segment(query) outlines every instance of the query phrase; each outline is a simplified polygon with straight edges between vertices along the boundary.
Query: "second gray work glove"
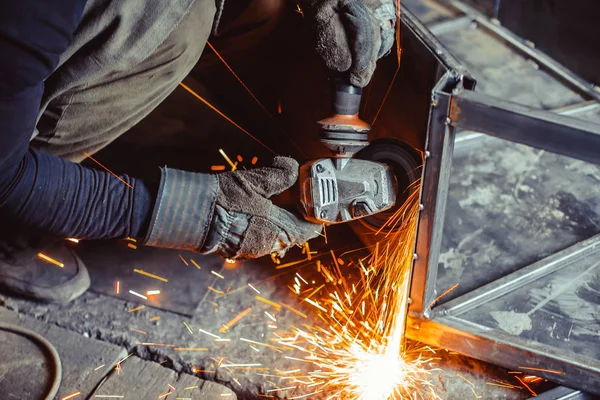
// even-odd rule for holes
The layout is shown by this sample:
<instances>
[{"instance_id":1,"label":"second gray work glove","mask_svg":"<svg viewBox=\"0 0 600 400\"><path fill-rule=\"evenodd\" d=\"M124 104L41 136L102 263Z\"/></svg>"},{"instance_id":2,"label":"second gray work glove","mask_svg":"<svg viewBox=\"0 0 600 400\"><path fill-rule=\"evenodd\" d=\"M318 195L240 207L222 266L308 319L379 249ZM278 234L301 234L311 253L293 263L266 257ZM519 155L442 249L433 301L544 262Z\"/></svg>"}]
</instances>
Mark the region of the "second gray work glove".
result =
<instances>
[{"instance_id":1,"label":"second gray work glove","mask_svg":"<svg viewBox=\"0 0 600 400\"><path fill-rule=\"evenodd\" d=\"M227 258L255 258L275 252L282 255L292 246L301 244L319 235L322 227L304 220L285 210L274 205L268 198L283 191L294 185L298 175L298 163L291 158L276 157L271 166L216 174L195 173L166 168L161 168L161 181L157 199L147 235L143 243L152 246L193 250L208 253L216 252Z\"/></svg>"},{"instance_id":2,"label":"second gray work glove","mask_svg":"<svg viewBox=\"0 0 600 400\"><path fill-rule=\"evenodd\" d=\"M273 204L269 198L290 188L297 181L299 165L294 159L285 157L275 157L271 166L247 170L242 170L216 175L219 181L214 215L203 251L208 252L215 251L228 258L253 258L276 252L281 256L292 246L299 245L319 235L322 228L321 225L310 223Z\"/></svg>"},{"instance_id":3,"label":"second gray work glove","mask_svg":"<svg viewBox=\"0 0 600 400\"><path fill-rule=\"evenodd\" d=\"M394 42L396 18L395 0L305 0L305 12L312 18L317 35L317 50L330 70L341 72L348 72L350 81L354 86L363 87L368 84L374 72L377 60L389 52Z\"/></svg>"}]
</instances>

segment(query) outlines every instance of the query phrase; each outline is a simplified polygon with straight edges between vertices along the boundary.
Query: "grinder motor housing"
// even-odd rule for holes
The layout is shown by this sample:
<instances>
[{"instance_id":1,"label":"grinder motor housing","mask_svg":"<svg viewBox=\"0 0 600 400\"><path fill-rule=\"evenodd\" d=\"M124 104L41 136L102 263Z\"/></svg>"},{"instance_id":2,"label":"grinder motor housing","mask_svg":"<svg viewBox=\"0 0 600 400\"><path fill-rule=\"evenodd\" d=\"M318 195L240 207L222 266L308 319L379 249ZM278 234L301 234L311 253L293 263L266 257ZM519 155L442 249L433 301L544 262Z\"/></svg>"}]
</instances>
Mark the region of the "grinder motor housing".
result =
<instances>
[{"instance_id":1,"label":"grinder motor housing","mask_svg":"<svg viewBox=\"0 0 600 400\"><path fill-rule=\"evenodd\" d=\"M382 163L354 158L323 158L303 165L300 170L300 186L301 203L306 218L314 222L330 224L350 221L371 215L391 208L396 202L397 183L391 168Z\"/></svg>"}]
</instances>

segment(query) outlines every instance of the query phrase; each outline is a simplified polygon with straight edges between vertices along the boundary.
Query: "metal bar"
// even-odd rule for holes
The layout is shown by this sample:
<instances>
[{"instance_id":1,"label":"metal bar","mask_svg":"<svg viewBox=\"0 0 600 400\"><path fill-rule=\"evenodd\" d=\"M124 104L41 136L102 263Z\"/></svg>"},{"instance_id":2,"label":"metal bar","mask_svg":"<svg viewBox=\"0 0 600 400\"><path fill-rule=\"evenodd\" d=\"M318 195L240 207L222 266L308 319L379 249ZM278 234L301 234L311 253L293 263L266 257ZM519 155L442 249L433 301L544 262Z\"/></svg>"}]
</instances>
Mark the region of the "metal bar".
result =
<instances>
[{"instance_id":1,"label":"metal bar","mask_svg":"<svg viewBox=\"0 0 600 400\"><path fill-rule=\"evenodd\" d=\"M591 359L566 351L515 336L451 316L427 320L409 318L406 334L408 338L431 345L451 350L513 370L517 370L521 367L560 371L563 373L556 373L536 371L535 374L551 381L571 386L575 386L580 390L600 395L600 364L598 360Z\"/></svg>"},{"instance_id":2,"label":"metal bar","mask_svg":"<svg viewBox=\"0 0 600 400\"><path fill-rule=\"evenodd\" d=\"M465 28L469 27L474 21L473 17L467 16L463 16L461 17L455 18L432 24L427 26L430 32L437 36Z\"/></svg>"},{"instance_id":3,"label":"metal bar","mask_svg":"<svg viewBox=\"0 0 600 400\"><path fill-rule=\"evenodd\" d=\"M501 0L495 0L494 8L493 13L493 17L494 19L498 19L499 15L500 6Z\"/></svg>"},{"instance_id":4,"label":"metal bar","mask_svg":"<svg viewBox=\"0 0 600 400\"><path fill-rule=\"evenodd\" d=\"M600 164L600 125L594 123L531 108L470 91L455 91L452 96L450 115L452 125L458 128L480 132L503 139L589 162Z\"/></svg>"},{"instance_id":5,"label":"metal bar","mask_svg":"<svg viewBox=\"0 0 600 400\"><path fill-rule=\"evenodd\" d=\"M481 145L490 138L490 136L482 133L469 131L464 131L457 133L456 137L454 150L455 154L460 154L464 151L474 149ZM550 112L568 116L574 116L586 112L593 111L600 108L600 103L594 100L590 100L578 103L553 109Z\"/></svg>"},{"instance_id":6,"label":"metal bar","mask_svg":"<svg viewBox=\"0 0 600 400\"><path fill-rule=\"evenodd\" d=\"M562 115L570 116L577 115L582 113L596 110L600 108L600 103L594 100L589 100L583 102L565 106L558 108L553 109L550 111Z\"/></svg>"},{"instance_id":7,"label":"metal bar","mask_svg":"<svg viewBox=\"0 0 600 400\"><path fill-rule=\"evenodd\" d=\"M595 398L593 395L587 394L581 391L568 388L563 386L560 386L540 394L534 398L537 400L591 400Z\"/></svg>"},{"instance_id":8,"label":"metal bar","mask_svg":"<svg viewBox=\"0 0 600 400\"><path fill-rule=\"evenodd\" d=\"M559 252L490 283L434 308L433 315L447 315L458 316L475 308L483 304L494 300L530 283L538 280L564 267L571 265L572 262L586 257L591 253L600 249L600 235L596 235Z\"/></svg>"},{"instance_id":9,"label":"metal bar","mask_svg":"<svg viewBox=\"0 0 600 400\"><path fill-rule=\"evenodd\" d=\"M446 79L442 78L434 92L434 97L430 117L424 164L420 204L420 211L415 250L415 259L412 272L410 313L420 315L427 311L427 306L433 299L435 295L435 288L442 237L447 196L452 159L452 153L454 138L454 130L446 124L450 101L450 95L440 92L448 79L446 74Z\"/></svg>"},{"instance_id":10,"label":"metal bar","mask_svg":"<svg viewBox=\"0 0 600 400\"><path fill-rule=\"evenodd\" d=\"M600 100L600 92L596 90L594 85L580 77L544 53L534 47L534 44L523 39L500 25L499 21L495 20L492 22L486 16L475 9L462 2L454 0L446 0L443 4L448 4L473 19L484 28L488 31L504 40L514 48L529 57L549 72L572 88L585 98L590 99Z\"/></svg>"}]
</instances>

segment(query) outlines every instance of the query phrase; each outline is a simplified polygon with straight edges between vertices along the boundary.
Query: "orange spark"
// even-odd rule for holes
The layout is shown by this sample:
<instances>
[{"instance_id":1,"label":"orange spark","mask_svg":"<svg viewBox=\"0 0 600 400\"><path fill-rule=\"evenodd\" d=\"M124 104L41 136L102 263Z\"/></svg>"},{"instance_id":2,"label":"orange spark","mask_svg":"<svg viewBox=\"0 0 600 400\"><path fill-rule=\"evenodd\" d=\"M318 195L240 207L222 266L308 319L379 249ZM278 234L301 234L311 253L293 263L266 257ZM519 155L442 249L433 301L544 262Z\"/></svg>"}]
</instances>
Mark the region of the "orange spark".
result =
<instances>
[{"instance_id":1,"label":"orange spark","mask_svg":"<svg viewBox=\"0 0 600 400\"><path fill-rule=\"evenodd\" d=\"M249 284L247 285L257 293L260 294L260 291L253 286L252 284Z\"/></svg>"},{"instance_id":2,"label":"orange spark","mask_svg":"<svg viewBox=\"0 0 600 400\"><path fill-rule=\"evenodd\" d=\"M300 260L291 262L284 264L279 265L275 268L278 269L282 269L286 268L302 263L306 261L307 260L302 259Z\"/></svg>"},{"instance_id":3,"label":"orange spark","mask_svg":"<svg viewBox=\"0 0 600 400\"><path fill-rule=\"evenodd\" d=\"M223 150L224 149L218 149L219 152L231 167L231 171L235 171L237 168L237 163L232 162L232 161Z\"/></svg>"},{"instance_id":4,"label":"orange spark","mask_svg":"<svg viewBox=\"0 0 600 400\"><path fill-rule=\"evenodd\" d=\"M243 128L226 115L211 104L194 91L187 86L181 82L180 85L182 87L195 97L222 117L237 128L243 132L272 153L276 155L276 153L265 144L245 129Z\"/></svg>"},{"instance_id":5,"label":"orange spark","mask_svg":"<svg viewBox=\"0 0 600 400\"><path fill-rule=\"evenodd\" d=\"M214 171L224 171L226 169L225 165L213 165L212 167L211 165L211 170Z\"/></svg>"},{"instance_id":6,"label":"orange spark","mask_svg":"<svg viewBox=\"0 0 600 400\"><path fill-rule=\"evenodd\" d=\"M179 254L178 255L179 257L186 266L189 266L188 262Z\"/></svg>"},{"instance_id":7,"label":"orange spark","mask_svg":"<svg viewBox=\"0 0 600 400\"><path fill-rule=\"evenodd\" d=\"M202 268L192 259L190 259L190 261L196 268L200 270Z\"/></svg>"},{"instance_id":8,"label":"orange spark","mask_svg":"<svg viewBox=\"0 0 600 400\"><path fill-rule=\"evenodd\" d=\"M75 392L69 395L62 397L61 400L66 400L71 399L81 394L81 393L82 392L79 391Z\"/></svg>"},{"instance_id":9,"label":"orange spark","mask_svg":"<svg viewBox=\"0 0 600 400\"><path fill-rule=\"evenodd\" d=\"M183 321L183 323L188 330L191 335L193 335L193 331L189 324L187 322Z\"/></svg>"},{"instance_id":10,"label":"orange spark","mask_svg":"<svg viewBox=\"0 0 600 400\"><path fill-rule=\"evenodd\" d=\"M211 286L208 286L208 289L218 294L222 295L226 294L223 291L216 289Z\"/></svg>"},{"instance_id":11,"label":"orange spark","mask_svg":"<svg viewBox=\"0 0 600 400\"><path fill-rule=\"evenodd\" d=\"M497 384L499 383L486 382L486 384L492 386L496 386L506 388L513 389L518 388L513 385Z\"/></svg>"},{"instance_id":12,"label":"orange spark","mask_svg":"<svg viewBox=\"0 0 600 400\"><path fill-rule=\"evenodd\" d=\"M233 318L228 322L222 326L222 328L218 331L221 333L225 333L241 320L243 318L251 312L252 308L253 307L248 307Z\"/></svg>"},{"instance_id":13,"label":"orange spark","mask_svg":"<svg viewBox=\"0 0 600 400\"><path fill-rule=\"evenodd\" d=\"M176 347L172 349L175 351L206 351L209 349L207 348L190 348Z\"/></svg>"},{"instance_id":14,"label":"orange spark","mask_svg":"<svg viewBox=\"0 0 600 400\"><path fill-rule=\"evenodd\" d=\"M141 298L145 300L147 300L147 297L146 296L139 293L135 291L131 290L129 290L129 293L137 297Z\"/></svg>"},{"instance_id":15,"label":"orange spark","mask_svg":"<svg viewBox=\"0 0 600 400\"><path fill-rule=\"evenodd\" d=\"M212 274L220 278L220 279L224 279L224 276L218 273L213 270L211 270L211 274Z\"/></svg>"},{"instance_id":16,"label":"orange spark","mask_svg":"<svg viewBox=\"0 0 600 400\"><path fill-rule=\"evenodd\" d=\"M530 392L532 396L537 397L537 393L530 388L525 381L520 378L521 377L515 376L516 379Z\"/></svg>"},{"instance_id":17,"label":"orange spark","mask_svg":"<svg viewBox=\"0 0 600 400\"><path fill-rule=\"evenodd\" d=\"M166 283L167 281L168 283L168 279L160 277L160 276L150 273L147 272L140 269L134 269L134 272L138 273L145 276L159 280Z\"/></svg>"},{"instance_id":18,"label":"orange spark","mask_svg":"<svg viewBox=\"0 0 600 400\"><path fill-rule=\"evenodd\" d=\"M519 366L518 368L521 369L534 371L545 372L555 374L564 374L564 372L562 371L547 369L540 368L528 367Z\"/></svg>"},{"instance_id":19,"label":"orange spark","mask_svg":"<svg viewBox=\"0 0 600 400\"><path fill-rule=\"evenodd\" d=\"M38 257L43 260L50 263L60 267L60 268L64 268L64 264L40 252L39 254L38 252Z\"/></svg>"},{"instance_id":20,"label":"orange spark","mask_svg":"<svg viewBox=\"0 0 600 400\"><path fill-rule=\"evenodd\" d=\"M307 318L307 315L286 304L281 302L279 302L280 305L291 311L304 318Z\"/></svg>"},{"instance_id":21,"label":"orange spark","mask_svg":"<svg viewBox=\"0 0 600 400\"><path fill-rule=\"evenodd\" d=\"M240 84L259 106L263 111L275 124L280 132L284 134L289 141L297 148L302 155L306 157L302 149L292 138L277 122L271 114L266 108L243 81L235 72L226 61L212 45L209 41L207 44L223 64ZM266 147L263 143L259 142L262 145ZM273 153L275 154L272 150L268 149ZM227 119L223 114L222 116ZM232 121L228 121L232 123Z\"/></svg>"},{"instance_id":22,"label":"orange spark","mask_svg":"<svg viewBox=\"0 0 600 400\"><path fill-rule=\"evenodd\" d=\"M83 154L94 162L114 177L116 178L123 183L128 187L131 189L134 187L127 182L114 173L109 169L91 156L87 152L83 152Z\"/></svg>"},{"instance_id":23,"label":"orange spark","mask_svg":"<svg viewBox=\"0 0 600 400\"><path fill-rule=\"evenodd\" d=\"M372 128L374 126L378 118L383 107L387 100L392 88L393 87L398 74L400 69L400 65L399 64L397 68L387 89L383 99L381 103L371 124ZM400 25L399 23L396 25Z\"/></svg>"},{"instance_id":24,"label":"orange spark","mask_svg":"<svg viewBox=\"0 0 600 400\"><path fill-rule=\"evenodd\" d=\"M271 301L260 296L255 296L255 299L260 301L264 303L272 306L275 308L279 311L281 308L282 307L278 304Z\"/></svg>"},{"instance_id":25,"label":"orange spark","mask_svg":"<svg viewBox=\"0 0 600 400\"><path fill-rule=\"evenodd\" d=\"M433 305L437 303L438 299L439 300L454 290L459 286L459 283L457 283L445 291L431 302L427 308L428 309L430 309Z\"/></svg>"}]
</instances>

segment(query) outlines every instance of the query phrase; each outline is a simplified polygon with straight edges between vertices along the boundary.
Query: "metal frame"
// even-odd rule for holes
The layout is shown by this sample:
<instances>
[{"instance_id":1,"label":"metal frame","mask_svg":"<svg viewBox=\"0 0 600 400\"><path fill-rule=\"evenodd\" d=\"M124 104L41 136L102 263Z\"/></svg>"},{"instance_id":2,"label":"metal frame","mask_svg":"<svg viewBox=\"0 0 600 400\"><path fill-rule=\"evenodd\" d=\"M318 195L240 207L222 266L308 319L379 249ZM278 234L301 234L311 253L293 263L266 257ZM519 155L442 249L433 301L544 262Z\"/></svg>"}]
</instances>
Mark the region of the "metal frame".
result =
<instances>
[{"instance_id":1,"label":"metal frame","mask_svg":"<svg viewBox=\"0 0 600 400\"><path fill-rule=\"evenodd\" d=\"M461 143L477 142L488 137L495 137L600 165L600 125L567 116L599 107L597 101L588 102L553 111L542 111L469 91L473 84L464 85L465 70L446 63L447 71L433 89L427 137L420 200L420 211L412 275L407 336L418 341L446 348L509 368L516 368L521 365L540 366L565 372L564 374L538 373L542 377L600 395L600 361L509 334L467 321L460 316L475 306L509 294L515 289L567 266L593 251L600 249L600 235L584 241L440 306L432 307L436 298L436 283L453 152L459 130L474 131L469 139L461 139ZM533 47L523 48L522 40L513 38L499 27L477 15L477 22L494 31L541 63L588 98L599 99L600 95L583 80L545 56L541 57ZM445 49L434 40L427 44L436 55L445 54ZM465 26L467 20L463 19L454 25L438 26L437 30L442 31L450 26ZM462 11L473 12L461 3Z\"/></svg>"},{"instance_id":2,"label":"metal frame","mask_svg":"<svg viewBox=\"0 0 600 400\"><path fill-rule=\"evenodd\" d=\"M482 143L491 137L490 136L479 132L463 131L455 138L455 148L454 150L455 154L459 154L463 152L469 151L484 144ZM583 101L583 102L550 110L552 113L570 116L576 116L580 114L600 109L600 103L593 100Z\"/></svg>"}]
</instances>

